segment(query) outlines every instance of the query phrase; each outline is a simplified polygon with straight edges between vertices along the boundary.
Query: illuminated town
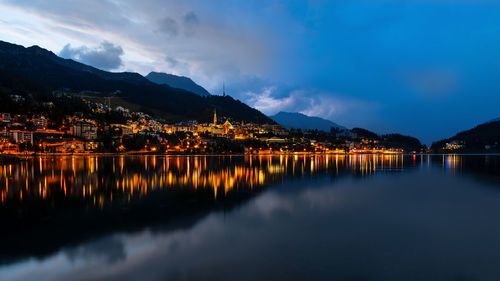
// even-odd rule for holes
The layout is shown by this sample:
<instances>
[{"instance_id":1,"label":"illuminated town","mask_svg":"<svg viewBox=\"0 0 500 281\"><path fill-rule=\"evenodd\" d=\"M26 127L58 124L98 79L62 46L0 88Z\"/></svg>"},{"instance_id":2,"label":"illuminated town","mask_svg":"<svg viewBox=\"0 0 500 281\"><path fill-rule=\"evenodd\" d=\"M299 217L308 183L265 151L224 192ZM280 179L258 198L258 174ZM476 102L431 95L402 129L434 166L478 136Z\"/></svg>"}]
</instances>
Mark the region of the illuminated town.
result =
<instances>
[{"instance_id":1,"label":"illuminated town","mask_svg":"<svg viewBox=\"0 0 500 281\"><path fill-rule=\"evenodd\" d=\"M57 92L51 97L53 101L45 102L37 102L35 106L39 113L26 113L6 112L0 113L0 152L4 154L24 155L43 154L96 154L111 153L190 154L308 154L312 153L325 154L366 153L384 154L419 153L419 149L405 149L397 143L384 142L384 140L367 137L354 130L341 130L334 128L329 132L287 129L277 124L257 124L229 118L221 114L214 108L206 122L199 122L194 120L173 122L139 111L133 111L122 105L113 105L110 97L98 98L94 96L88 97ZM21 107L27 103L26 98L19 95L10 95L11 101ZM61 115L60 111L68 113L65 103L76 104L82 111Z\"/></svg>"}]
</instances>

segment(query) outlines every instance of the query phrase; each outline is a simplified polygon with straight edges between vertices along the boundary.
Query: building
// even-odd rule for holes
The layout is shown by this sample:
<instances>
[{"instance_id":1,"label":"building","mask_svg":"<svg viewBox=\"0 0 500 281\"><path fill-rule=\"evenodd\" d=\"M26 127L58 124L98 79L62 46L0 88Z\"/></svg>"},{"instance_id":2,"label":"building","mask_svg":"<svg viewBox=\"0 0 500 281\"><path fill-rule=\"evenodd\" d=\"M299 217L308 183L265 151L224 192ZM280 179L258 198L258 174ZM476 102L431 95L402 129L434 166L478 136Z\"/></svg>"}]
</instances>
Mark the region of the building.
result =
<instances>
[{"instance_id":1,"label":"building","mask_svg":"<svg viewBox=\"0 0 500 281\"><path fill-rule=\"evenodd\" d=\"M111 124L110 126L112 131L115 132L119 132L121 136L124 136L131 135L134 133L132 127L127 125L119 124Z\"/></svg>"},{"instance_id":2,"label":"building","mask_svg":"<svg viewBox=\"0 0 500 281\"><path fill-rule=\"evenodd\" d=\"M224 132L223 128L222 128L218 126L213 126L211 131L212 135L218 136L222 136L224 133Z\"/></svg>"},{"instance_id":3,"label":"building","mask_svg":"<svg viewBox=\"0 0 500 281\"><path fill-rule=\"evenodd\" d=\"M85 121L76 121L71 128L71 134L78 137L81 137L88 140L92 140L97 139L97 126L93 123Z\"/></svg>"},{"instance_id":4,"label":"building","mask_svg":"<svg viewBox=\"0 0 500 281\"><path fill-rule=\"evenodd\" d=\"M43 130L38 130L32 134L36 140L47 140L62 139L62 138L65 133L64 131L50 130L47 129Z\"/></svg>"},{"instance_id":5,"label":"building","mask_svg":"<svg viewBox=\"0 0 500 281\"><path fill-rule=\"evenodd\" d=\"M48 121L44 116L40 115L39 116L35 116L33 119L33 122L37 129L46 129L48 124Z\"/></svg>"},{"instance_id":6,"label":"building","mask_svg":"<svg viewBox=\"0 0 500 281\"><path fill-rule=\"evenodd\" d=\"M276 137L272 137L268 139L265 141L268 143L285 143L286 141L286 139Z\"/></svg>"},{"instance_id":7,"label":"building","mask_svg":"<svg viewBox=\"0 0 500 281\"><path fill-rule=\"evenodd\" d=\"M63 142L56 146L56 151L60 153L65 153L72 152L79 153L84 152L86 148L85 143L82 142L77 140L72 140L74 141L69 141Z\"/></svg>"},{"instance_id":8,"label":"building","mask_svg":"<svg viewBox=\"0 0 500 281\"><path fill-rule=\"evenodd\" d=\"M2 122L6 122L6 123L11 121L11 114L9 113L1 113L0 116L0 118Z\"/></svg>"},{"instance_id":9,"label":"building","mask_svg":"<svg viewBox=\"0 0 500 281\"><path fill-rule=\"evenodd\" d=\"M13 130L9 132L9 138L15 143L29 143L33 144L33 132L27 131L15 130Z\"/></svg>"},{"instance_id":10,"label":"building","mask_svg":"<svg viewBox=\"0 0 500 281\"><path fill-rule=\"evenodd\" d=\"M224 134L228 134L230 130L233 130L234 128L232 124L227 120L226 121L223 125Z\"/></svg>"},{"instance_id":11,"label":"building","mask_svg":"<svg viewBox=\"0 0 500 281\"><path fill-rule=\"evenodd\" d=\"M79 140L63 140L65 141L53 142L45 142L41 143L42 147L47 151L51 152L64 153L83 153L87 151L91 151L97 148L99 144L92 142L86 142Z\"/></svg>"},{"instance_id":12,"label":"building","mask_svg":"<svg viewBox=\"0 0 500 281\"><path fill-rule=\"evenodd\" d=\"M446 142L444 149L451 150L456 150L463 149L465 146L464 142L456 140L451 141L453 142L447 143ZM487 149L489 148L484 147Z\"/></svg>"},{"instance_id":13,"label":"building","mask_svg":"<svg viewBox=\"0 0 500 281\"><path fill-rule=\"evenodd\" d=\"M265 124L261 126L265 131L271 133L275 135L279 135L283 136L284 135L288 135L288 131L284 129L284 127L278 124Z\"/></svg>"},{"instance_id":14,"label":"building","mask_svg":"<svg viewBox=\"0 0 500 281\"><path fill-rule=\"evenodd\" d=\"M202 133L211 132L212 128L212 126L207 124L198 124L196 129L198 133Z\"/></svg>"}]
</instances>

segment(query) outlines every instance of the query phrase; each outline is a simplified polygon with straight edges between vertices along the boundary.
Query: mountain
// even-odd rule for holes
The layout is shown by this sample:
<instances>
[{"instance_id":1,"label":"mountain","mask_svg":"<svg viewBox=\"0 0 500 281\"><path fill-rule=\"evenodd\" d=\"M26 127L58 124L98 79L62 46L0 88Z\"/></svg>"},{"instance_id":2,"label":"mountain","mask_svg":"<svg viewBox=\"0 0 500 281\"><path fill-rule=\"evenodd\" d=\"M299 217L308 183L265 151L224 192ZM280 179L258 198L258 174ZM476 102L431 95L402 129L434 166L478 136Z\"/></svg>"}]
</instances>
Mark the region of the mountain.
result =
<instances>
[{"instance_id":1,"label":"mountain","mask_svg":"<svg viewBox=\"0 0 500 281\"><path fill-rule=\"evenodd\" d=\"M375 140L377 144L389 148L396 148L403 149L406 153L419 152L422 147L421 141L416 138L409 136L399 134L395 133L390 134L378 135L377 133L361 128L354 128L349 131L355 135L354 139L361 140L359 139L371 140Z\"/></svg>"},{"instance_id":2,"label":"mountain","mask_svg":"<svg viewBox=\"0 0 500 281\"><path fill-rule=\"evenodd\" d=\"M389 134L385 135L382 135L381 138L381 142L379 142L387 147L395 147L404 149L404 151L408 153L411 152L420 152L422 145L420 141L416 138L399 134Z\"/></svg>"},{"instance_id":3,"label":"mountain","mask_svg":"<svg viewBox=\"0 0 500 281\"><path fill-rule=\"evenodd\" d=\"M452 151L457 152L478 153L483 152L500 152L500 120L497 121L493 120L486 123L481 124L471 129L459 133L453 137L436 142L431 145L434 152L448 152Z\"/></svg>"},{"instance_id":4,"label":"mountain","mask_svg":"<svg viewBox=\"0 0 500 281\"><path fill-rule=\"evenodd\" d=\"M129 102L159 114L174 121L187 120L209 121L215 108L221 116L230 117L235 120L243 120L258 123L274 123L270 118L243 103L228 96L214 96L202 97L189 91L168 86L154 83L137 73L126 72L120 73L107 72L69 59L63 59L51 52L37 46L25 47L0 41L0 93L6 94L15 92L20 89L29 93L40 92L50 93L54 90L64 89L73 92L90 91L108 95L119 92L119 97Z\"/></svg>"},{"instance_id":5,"label":"mountain","mask_svg":"<svg viewBox=\"0 0 500 281\"><path fill-rule=\"evenodd\" d=\"M157 84L164 84L169 86L173 88L177 88L186 90L199 95L205 97L212 95L208 91L201 86L197 84L191 79L187 77L182 76L178 76L171 74L156 72L151 72L145 76L148 80Z\"/></svg>"},{"instance_id":6,"label":"mountain","mask_svg":"<svg viewBox=\"0 0 500 281\"><path fill-rule=\"evenodd\" d=\"M292 128L306 130L314 130L316 129L324 131L329 132L332 127L341 129L345 129L345 127L339 125L329 120L324 119L319 117L313 117L298 113L284 112L280 112L275 115L269 117L286 128Z\"/></svg>"},{"instance_id":7,"label":"mountain","mask_svg":"<svg viewBox=\"0 0 500 281\"><path fill-rule=\"evenodd\" d=\"M375 139L379 139L380 137L379 135L373 132L366 129L360 128L355 128L351 129L352 134L353 133L359 138Z\"/></svg>"}]
</instances>

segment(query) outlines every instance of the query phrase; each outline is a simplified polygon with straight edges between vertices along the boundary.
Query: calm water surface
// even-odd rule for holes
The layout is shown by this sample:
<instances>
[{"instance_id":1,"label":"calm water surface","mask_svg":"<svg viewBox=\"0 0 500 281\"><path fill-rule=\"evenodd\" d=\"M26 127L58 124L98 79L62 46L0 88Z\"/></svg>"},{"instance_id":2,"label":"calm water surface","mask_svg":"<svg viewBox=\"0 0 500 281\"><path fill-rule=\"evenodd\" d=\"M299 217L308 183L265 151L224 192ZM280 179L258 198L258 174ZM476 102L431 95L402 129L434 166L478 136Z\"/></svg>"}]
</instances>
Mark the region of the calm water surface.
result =
<instances>
[{"instance_id":1,"label":"calm water surface","mask_svg":"<svg viewBox=\"0 0 500 281\"><path fill-rule=\"evenodd\" d=\"M500 280L500 156L317 156L207 157L120 156L114 157L52 157L32 159L16 164L0 165L0 280L381 280Z\"/></svg>"}]
</instances>

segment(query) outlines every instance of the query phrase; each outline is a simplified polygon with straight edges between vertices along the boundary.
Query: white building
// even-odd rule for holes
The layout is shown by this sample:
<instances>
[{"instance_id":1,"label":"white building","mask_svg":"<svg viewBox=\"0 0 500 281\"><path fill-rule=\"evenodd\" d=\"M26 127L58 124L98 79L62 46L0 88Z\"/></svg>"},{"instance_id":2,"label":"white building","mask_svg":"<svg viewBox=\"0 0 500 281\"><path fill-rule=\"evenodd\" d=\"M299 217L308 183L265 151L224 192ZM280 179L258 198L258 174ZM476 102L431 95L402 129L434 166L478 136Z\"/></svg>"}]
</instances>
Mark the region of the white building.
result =
<instances>
[{"instance_id":1,"label":"white building","mask_svg":"<svg viewBox=\"0 0 500 281\"><path fill-rule=\"evenodd\" d=\"M9 132L9 138L15 143L29 143L33 144L33 132L27 131L14 130Z\"/></svg>"}]
</instances>

